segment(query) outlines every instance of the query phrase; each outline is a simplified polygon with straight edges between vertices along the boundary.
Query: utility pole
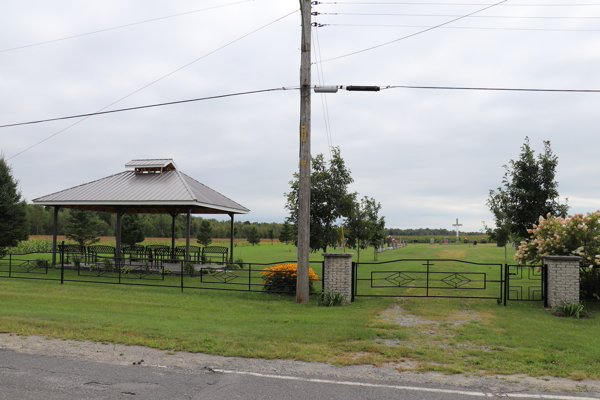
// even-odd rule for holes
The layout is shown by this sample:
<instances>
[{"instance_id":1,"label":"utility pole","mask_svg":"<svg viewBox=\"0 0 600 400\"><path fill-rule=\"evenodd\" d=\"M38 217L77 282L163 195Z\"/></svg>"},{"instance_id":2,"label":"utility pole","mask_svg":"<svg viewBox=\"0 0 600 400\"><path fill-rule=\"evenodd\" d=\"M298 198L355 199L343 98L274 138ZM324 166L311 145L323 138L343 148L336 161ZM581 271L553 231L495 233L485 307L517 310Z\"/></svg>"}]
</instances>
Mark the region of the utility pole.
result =
<instances>
[{"instance_id":1,"label":"utility pole","mask_svg":"<svg viewBox=\"0 0 600 400\"><path fill-rule=\"evenodd\" d=\"M300 90L300 118L299 135L300 139L299 154L299 173L300 177L299 196L298 235L297 258L297 276L296 303L306 303L309 299L309 280L308 275L309 265L310 217L311 163L311 0L300 0L300 6L302 26L301 45Z\"/></svg>"}]
</instances>

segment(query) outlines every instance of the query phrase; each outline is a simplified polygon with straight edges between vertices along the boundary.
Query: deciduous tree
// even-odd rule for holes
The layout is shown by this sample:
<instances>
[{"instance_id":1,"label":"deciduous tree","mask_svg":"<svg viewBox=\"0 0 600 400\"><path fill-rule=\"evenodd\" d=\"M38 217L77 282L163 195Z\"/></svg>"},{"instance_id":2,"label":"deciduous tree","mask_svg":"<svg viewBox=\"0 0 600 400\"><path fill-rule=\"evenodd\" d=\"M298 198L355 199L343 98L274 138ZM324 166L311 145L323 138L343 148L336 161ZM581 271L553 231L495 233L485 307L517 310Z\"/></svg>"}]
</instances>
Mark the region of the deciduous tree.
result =
<instances>
[{"instance_id":1,"label":"deciduous tree","mask_svg":"<svg viewBox=\"0 0 600 400\"><path fill-rule=\"evenodd\" d=\"M332 150L332 159L327 164L322 153L312 159L311 189L310 200L310 250L315 251L322 250L326 252L328 246L334 246L338 239L336 221L340 218L348 216L356 197L356 193L348 193L348 185L353 182L350 170L346 168L344 161L341 157L339 148L335 146ZM285 194L287 198L286 208L290 211L290 215L287 219L297 232L298 213L299 175L295 172L293 180L289 182L291 186L291 191ZM297 237L294 242L297 244Z\"/></svg>"},{"instance_id":2,"label":"deciduous tree","mask_svg":"<svg viewBox=\"0 0 600 400\"><path fill-rule=\"evenodd\" d=\"M516 161L512 160L505 167L505 173L502 181L503 187L499 187L496 191L490 189L489 198L487 204L494 217L496 228L488 232L497 240L499 246L505 245L509 240L519 238L526 238L528 234L527 229L537 222L540 216L550 214L564 217L567 213L568 205L559 203L558 183L555 179L556 168L558 164L558 157L552 153L550 141L544 141L544 153L535 158L535 153L531 147L527 136L521 150L520 158Z\"/></svg>"}]
</instances>

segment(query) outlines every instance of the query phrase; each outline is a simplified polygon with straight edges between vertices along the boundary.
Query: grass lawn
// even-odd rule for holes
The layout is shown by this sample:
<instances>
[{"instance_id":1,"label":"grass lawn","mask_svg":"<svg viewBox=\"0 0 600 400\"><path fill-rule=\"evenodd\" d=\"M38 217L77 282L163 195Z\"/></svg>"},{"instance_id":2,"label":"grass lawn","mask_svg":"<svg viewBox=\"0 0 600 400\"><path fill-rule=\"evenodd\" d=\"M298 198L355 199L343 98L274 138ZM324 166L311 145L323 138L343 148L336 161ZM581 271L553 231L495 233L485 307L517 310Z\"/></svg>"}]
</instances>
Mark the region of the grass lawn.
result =
<instances>
[{"instance_id":1,"label":"grass lawn","mask_svg":"<svg viewBox=\"0 0 600 400\"><path fill-rule=\"evenodd\" d=\"M551 375L579 379L600 379L600 320L596 318L578 320L554 317L538 302L510 302L506 308L491 300L418 298L360 298L348 307L318 307L316 296L309 304L295 304L293 297L255 293L211 291L186 289L182 294L178 289L95 284L11 279L0 279L0 331L57 338L143 345L165 350L200 352L230 356L297 359L343 364L398 362L400 371L404 361L416 361L418 371L434 370L446 373ZM503 263L504 249L489 245L470 246L461 244L448 246L434 245L414 245L378 254L380 262L402 258L461 259L477 262ZM292 245L261 243L261 246L238 246L235 254L246 262L267 262L293 260L296 248ZM372 251L363 251L361 261L372 261ZM312 254L311 259L322 259L320 252ZM598 307L591 306L592 315L598 314Z\"/></svg>"}]
</instances>

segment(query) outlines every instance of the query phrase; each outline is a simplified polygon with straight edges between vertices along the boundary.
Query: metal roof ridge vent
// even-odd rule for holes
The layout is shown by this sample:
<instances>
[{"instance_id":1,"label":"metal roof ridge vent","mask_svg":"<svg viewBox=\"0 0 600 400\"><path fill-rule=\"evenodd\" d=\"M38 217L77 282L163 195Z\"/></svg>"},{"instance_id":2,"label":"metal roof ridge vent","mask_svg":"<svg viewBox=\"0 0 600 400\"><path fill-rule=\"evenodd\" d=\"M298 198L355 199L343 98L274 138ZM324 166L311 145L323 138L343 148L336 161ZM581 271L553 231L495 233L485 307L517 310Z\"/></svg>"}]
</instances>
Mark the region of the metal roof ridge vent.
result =
<instances>
[{"instance_id":1,"label":"metal roof ridge vent","mask_svg":"<svg viewBox=\"0 0 600 400\"><path fill-rule=\"evenodd\" d=\"M172 170L177 170L176 164L174 163L173 159L167 158L169 159L135 159L125 164L125 168L133 168L136 173L161 173Z\"/></svg>"}]
</instances>

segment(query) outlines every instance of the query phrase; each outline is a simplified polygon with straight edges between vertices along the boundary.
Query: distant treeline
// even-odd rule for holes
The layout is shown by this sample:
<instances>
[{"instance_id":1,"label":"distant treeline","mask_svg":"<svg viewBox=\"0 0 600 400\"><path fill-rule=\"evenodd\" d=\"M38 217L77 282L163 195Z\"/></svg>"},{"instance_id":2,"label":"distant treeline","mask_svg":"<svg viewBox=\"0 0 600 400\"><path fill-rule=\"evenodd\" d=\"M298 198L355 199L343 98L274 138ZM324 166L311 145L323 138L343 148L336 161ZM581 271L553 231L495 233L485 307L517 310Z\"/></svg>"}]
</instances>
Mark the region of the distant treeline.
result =
<instances>
[{"instance_id":1,"label":"distant treeline","mask_svg":"<svg viewBox=\"0 0 600 400\"><path fill-rule=\"evenodd\" d=\"M30 235L52 235L53 208L27 204L27 210ZM172 216L165 214L140 214L144 220L145 228L144 232L146 237L171 237ZM247 238L251 228L256 227L261 238L268 238L271 228L274 233L274 238L278 238L283 228L283 223L252 222L235 220L236 238ZM191 226L191 236L196 237L201 222L206 219L212 226L212 238L230 238L230 220L220 221L213 218L209 219L193 215ZM431 229L427 228L411 229L388 228L388 235L405 237L410 236L455 236L455 231L444 229ZM101 236L115 236L116 214L105 212L97 212L92 211L102 222L102 229ZM176 219L176 238L185 237L185 215L178 215ZM64 234L64 222L70 210L64 208L59 211L59 234ZM481 235L481 232L460 232L461 236L474 235ZM235 218L244 218L240 214Z\"/></svg>"},{"instance_id":2,"label":"distant treeline","mask_svg":"<svg viewBox=\"0 0 600 400\"><path fill-rule=\"evenodd\" d=\"M440 229L421 228L415 229L406 229L388 228L389 235L396 236L456 236L456 230ZM482 232L466 232L460 231L460 236L471 236L482 235Z\"/></svg>"},{"instance_id":3,"label":"distant treeline","mask_svg":"<svg viewBox=\"0 0 600 400\"><path fill-rule=\"evenodd\" d=\"M52 235L53 207L45 207L28 204L27 211L30 235ZM144 220L144 233L146 237L171 237L172 217L167 214L140 214ZM256 227L261 238L269 238L269 229L273 229L274 237L278 239L283 223L269 223L242 221L233 220L237 238L247 238L250 228ZM191 237L196 237L201 223L205 219L209 221L212 227L212 238L230 238L230 221L221 221L193 216L191 224ZM116 214L105 212L88 211L98 217L102 226L101 236L115 236L116 220ZM185 237L185 215L177 215L175 223L176 238ZM65 221L70 209L60 209L58 216L58 234L64 234Z\"/></svg>"}]
</instances>

